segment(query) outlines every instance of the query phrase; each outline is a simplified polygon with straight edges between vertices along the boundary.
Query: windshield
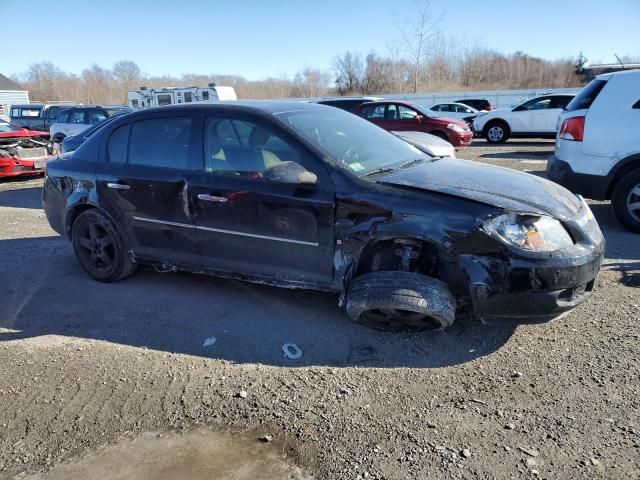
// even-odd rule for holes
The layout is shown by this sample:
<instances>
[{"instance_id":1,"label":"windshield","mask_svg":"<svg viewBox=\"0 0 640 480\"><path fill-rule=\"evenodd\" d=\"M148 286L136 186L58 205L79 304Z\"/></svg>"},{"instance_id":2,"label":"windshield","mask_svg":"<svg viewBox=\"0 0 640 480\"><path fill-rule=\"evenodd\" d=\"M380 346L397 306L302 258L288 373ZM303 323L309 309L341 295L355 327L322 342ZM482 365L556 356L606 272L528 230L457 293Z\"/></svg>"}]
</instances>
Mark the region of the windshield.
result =
<instances>
[{"instance_id":1,"label":"windshield","mask_svg":"<svg viewBox=\"0 0 640 480\"><path fill-rule=\"evenodd\" d=\"M400 166L418 159L429 159L429 157L414 147L377 126L355 115L336 108L322 109L281 113L276 115L280 120L286 123L345 168L361 176L376 171Z\"/></svg>"}]
</instances>

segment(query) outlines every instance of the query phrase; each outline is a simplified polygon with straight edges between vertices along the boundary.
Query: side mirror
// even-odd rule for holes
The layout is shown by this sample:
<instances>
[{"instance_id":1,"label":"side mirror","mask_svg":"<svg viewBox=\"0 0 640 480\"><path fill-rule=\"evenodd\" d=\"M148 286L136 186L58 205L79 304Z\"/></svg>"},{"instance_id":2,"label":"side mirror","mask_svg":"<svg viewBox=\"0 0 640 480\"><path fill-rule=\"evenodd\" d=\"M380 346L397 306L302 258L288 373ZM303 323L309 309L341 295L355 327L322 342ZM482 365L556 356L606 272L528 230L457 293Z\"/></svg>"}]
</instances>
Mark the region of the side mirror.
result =
<instances>
[{"instance_id":1,"label":"side mirror","mask_svg":"<svg viewBox=\"0 0 640 480\"><path fill-rule=\"evenodd\" d=\"M416 115L414 118L414 122L419 124L422 123L422 117L420 115Z\"/></svg>"},{"instance_id":2,"label":"side mirror","mask_svg":"<svg viewBox=\"0 0 640 480\"><path fill-rule=\"evenodd\" d=\"M296 184L315 185L317 182L317 177L314 173L310 172L296 162L288 161L283 161L269 167L265 170L263 175L266 180L284 183Z\"/></svg>"}]
</instances>

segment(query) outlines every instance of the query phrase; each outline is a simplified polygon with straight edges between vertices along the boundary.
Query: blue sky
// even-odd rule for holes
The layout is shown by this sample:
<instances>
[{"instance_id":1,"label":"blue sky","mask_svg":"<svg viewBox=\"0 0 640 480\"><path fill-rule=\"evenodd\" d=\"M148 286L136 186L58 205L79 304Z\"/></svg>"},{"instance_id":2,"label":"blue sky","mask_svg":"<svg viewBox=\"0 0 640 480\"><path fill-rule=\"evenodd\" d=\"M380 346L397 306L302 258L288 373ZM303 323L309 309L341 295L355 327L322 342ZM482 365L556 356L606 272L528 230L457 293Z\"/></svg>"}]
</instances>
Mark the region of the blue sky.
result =
<instances>
[{"instance_id":1,"label":"blue sky","mask_svg":"<svg viewBox=\"0 0 640 480\"><path fill-rule=\"evenodd\" d=\"M77 73L94 62L107 68L120 59L134 60L147 74L221 73L238 74L252 80L285 74L291 76L305 66L330 67L332 57L349 49L366 53L373 49L384 55L389 44L399 41L398 22L414 10L414 0L209 0L45 0L31 0L24 2L0 0L0 24L6 28L4 37L12 47L3 49L0 59L0 72L9 75L24 72L31 63L48 60L66 71ZM581 50L590 61L615 62L613 54L640 56L640 0L555 0L511 0L434 0L435 10L443 12L442 32L462 40L478 41L485 46L507 53L518 50L549 59L574 56ZM59 21L57 26L47 25L48 14ZM20 26L24 18L30 20Z\"/></svg>"}]
</instances>

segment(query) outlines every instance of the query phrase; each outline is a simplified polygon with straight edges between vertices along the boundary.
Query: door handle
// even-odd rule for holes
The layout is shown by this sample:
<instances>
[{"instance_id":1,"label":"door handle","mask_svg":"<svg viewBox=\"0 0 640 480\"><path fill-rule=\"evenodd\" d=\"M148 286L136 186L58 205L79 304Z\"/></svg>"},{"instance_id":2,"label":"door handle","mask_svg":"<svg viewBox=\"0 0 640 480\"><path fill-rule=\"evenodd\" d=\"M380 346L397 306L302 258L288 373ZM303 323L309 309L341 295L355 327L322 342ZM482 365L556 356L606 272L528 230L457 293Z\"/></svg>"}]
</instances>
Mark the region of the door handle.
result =
<instances>
[{"instance_id":1,"label":"door handle","mask_svg":"<svg viewBox=\"0 0 640 480\"><path fill-rule=\"evenodd\" d=\"M203 201L221 203L225 203L229 200L226 197L216 196L205 194L198 194L198 199Z\"/></svg>"},{"instance_id":2,"label":"door handle","mask_svg":"<svg viewBox=\"0 0 640 480\"><path fill-rule=\"evenodd\" d=\"M130 186L125 184L117 183L113 183L109 182L111 183L107 183L107 187L111 189L122 190L129 190L130 188Z\"/></svg>"}]
</instances>

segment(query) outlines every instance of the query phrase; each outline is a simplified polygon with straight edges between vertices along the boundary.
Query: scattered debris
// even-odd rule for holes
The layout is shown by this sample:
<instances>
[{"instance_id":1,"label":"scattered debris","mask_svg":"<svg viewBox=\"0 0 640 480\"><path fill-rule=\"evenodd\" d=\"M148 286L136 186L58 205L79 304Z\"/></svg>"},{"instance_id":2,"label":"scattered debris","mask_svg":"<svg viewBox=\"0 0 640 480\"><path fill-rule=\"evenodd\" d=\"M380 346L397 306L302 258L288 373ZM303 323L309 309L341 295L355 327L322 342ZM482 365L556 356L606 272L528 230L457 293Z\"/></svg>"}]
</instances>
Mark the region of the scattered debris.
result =
<instances>
[{"instance_id":1,"label":"scattered debris","mask_svg":"<svg viewBox=\"0 0 640 480\"><path fill-rule=\"evenodd\" d=\"M284 352L284 357L292 360L299 359L303 354L302 350L294 343L286 343L282 346L283 354Z\"/></svg>"},{"instance_id":2,"label":"scattered debris","mask_svg":"<svg viewBox=\"0 0 640 480\"><path fill-rule=\"evenodd\" d=\"M540 454L539 453L538 451L534 449L530 449L521 447L518 447L519 450L528 455L532 457L536 457Z\"/></svg>"},{"instance_id":3,"label":"scattered debris","mask_svg":"<svg viewBox=\"0 0 640 480\"><path fill-rule=\"evenodd\" d=\"M595 458L590 458L591 464L595 466L596 466L600 465L600 461Z\"/></svg>"},{"instance_id":4,"label":"scattered debris","mask_svg":"<svg viewBox=\"0 0 640 480\"><path fill-rule=\"evenodd\" d=\"M486 405L486 402L482 400L474 398L472 398L471 401L479 404Z\"/></svg>"},{"instance_id":5,"label":"scattered debris","mask_svg":"<svg viewBox=\"0 0 640 480\"><path fill-rule=\"evenodd\" d=\"M237 395L237 397L244 399L247 398L248 394L245 390L241 390Z\"/></svg>"},{"instance_id":6,"label":"scattered debris","mask_svg":"<svg viewBox=\"0 0 640 480\"><path fill-rule=\"evenodd\" d=\"M206 348L211 346L215 344L217 340L216 337L208 337L207 339L206 337L203 343L203 348Z\"/></svg>"},{"instance_id":7,"label":"scattered debris","mask_svg":"<svg viewBox=\"0 0 640 480\"><path fill-rule=\"evenodd\" d=\"M509 424L506 424L504 428L508 430L514 430L516 428L515 424L511 423L507 423Z\"/></svg>"},{"instance_id":8,"label":"scattered debris","mask_svg":"<svg viewBox=\"0 0 640 480\"><path fill-rule=\"evenodd\" d=\"M272 441L273 439L274 438L270 435L267 434L260 436L259 439L262 443L263 442L267 443Z\"/></svg>"},{"instance_id":9,"label":"scattered debris","mask_svg":"<svg viewBox=\"0 0 640 480\"><path fill-rule=\"evenodd\" d=\"M525 463L528 468L532 468L537 466L537 462L536 460L532 458L528 458Z\"/></svg>"},{"instance_id":10,"label":"scattered debris","mask_svg":"<svg viewBox=\"0 0 640 480\"><path fill-rule=\"evenodd\" d=\"M521 372L517 371L513 371L511 376L513 377L511 378L519 378L523 376L523 374Z\"/></svg>"},{"instance_id":11,"label":"scattered debris","mask_svg":"<svg viewBox=\"0 0 640 480\"><path fill-rule=\"evenodd\" d=\"M470 450L465 448L461 451L461 455L465 458L469 458L471 456L471 452Z\"/></svg>"},{"instance_id":12,"label":"scattered debris","mask_svg":"<svg viewBox=\"0 0 640 480\"><path fill-rule=\"evenodd\" d=\"M352 392L349 388L345 387L341 387L343 388L340 388L339 393L342 395L351 395L352 393Z\"/></svg>"}]
</instances>

